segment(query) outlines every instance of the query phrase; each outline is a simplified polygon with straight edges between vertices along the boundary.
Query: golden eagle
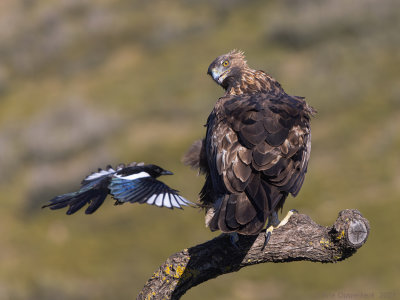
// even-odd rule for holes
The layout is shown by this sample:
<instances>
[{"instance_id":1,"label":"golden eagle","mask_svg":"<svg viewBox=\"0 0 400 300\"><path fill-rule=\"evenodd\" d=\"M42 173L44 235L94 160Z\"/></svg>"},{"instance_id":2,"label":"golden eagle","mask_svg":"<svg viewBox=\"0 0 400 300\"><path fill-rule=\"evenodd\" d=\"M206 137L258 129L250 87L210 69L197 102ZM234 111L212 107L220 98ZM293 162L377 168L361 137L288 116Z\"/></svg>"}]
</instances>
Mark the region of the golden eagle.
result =
<instances>
[{"instance_id":1,"label":"golden eagle","mask_svg":"<svg viewBox=\"0 0 400 300\"><path fill-rule=\"evenodd\" d=\"M277 226L279 222L277 212L283 205L289 193L296 196L302 186L307 168L311 147L310 117L315 111L302 97L288 95L277 81L265 72L249 68L242 52L234 50L216 58L209 66L208 73L225 91L224 95L218 99L207 121L206 137L202 140L194 143L183 159L185 163L199 169L201 173L205 173L206 181L200 193L200 204L206 211L206 224L212 231L219 230L226 233L233 232L248 235L258 234L263 228L268 218L270 225Z\"/></svg>"}]
</instances>

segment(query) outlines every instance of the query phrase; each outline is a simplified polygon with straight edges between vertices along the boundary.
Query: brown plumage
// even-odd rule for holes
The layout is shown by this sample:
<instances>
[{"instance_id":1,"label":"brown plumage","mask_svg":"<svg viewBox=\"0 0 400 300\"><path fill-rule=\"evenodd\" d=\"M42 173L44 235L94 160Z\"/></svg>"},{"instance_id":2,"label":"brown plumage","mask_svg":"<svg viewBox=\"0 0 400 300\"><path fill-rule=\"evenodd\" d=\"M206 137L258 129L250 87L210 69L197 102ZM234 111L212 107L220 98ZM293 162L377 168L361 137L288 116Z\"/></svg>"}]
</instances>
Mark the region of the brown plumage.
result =
<instances>
[{"instance_id":1,"label":"brown plumage","mask_svg":"<svg viewBox=\"0 0 400 300\"><path fill-rule=\"evenodd\" d=\"M282 207L288 194L297 195L303 183L311 150L310 116L315 112L302 97L288 95L277 81L263 71L257 71L248 67L242 52L233 51L218 57L209 65L208 74L225 89L225 93L217 102L207 121L207 132L204 140L195 142L184 158L185 163L199 170L206 175L206 181L200 195L200 203L206 210L206 223L212 231L219 229L224 232L237 232L243 234L258 234L263 228L269 216Z\"/></svg>"}]
</instances>

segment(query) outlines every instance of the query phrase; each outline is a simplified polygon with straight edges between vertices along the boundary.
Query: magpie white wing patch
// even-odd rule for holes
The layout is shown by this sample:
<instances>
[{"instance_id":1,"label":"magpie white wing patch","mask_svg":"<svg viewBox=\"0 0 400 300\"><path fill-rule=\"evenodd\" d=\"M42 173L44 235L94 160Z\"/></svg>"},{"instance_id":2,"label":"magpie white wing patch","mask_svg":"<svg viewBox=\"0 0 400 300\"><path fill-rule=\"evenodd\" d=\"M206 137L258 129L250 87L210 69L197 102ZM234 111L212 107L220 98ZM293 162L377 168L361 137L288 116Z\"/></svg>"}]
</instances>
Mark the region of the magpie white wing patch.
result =
<instances>
[{"instance_id":1,"label":"magpie white wing patch","mask_svg":"<svg viewBox=\"0 0 400 300\"><path fill-rule=\"evenodd\" d=\"M174 207L180 207L180 206L178 202L175 197L171 197L171 205Z\"/></svg>"},{"instance_id":2,"label":"magpie white wing patch","mask_svg":"<svg viewBox=\"0 0 400 300\"><path fill-rule=\"evenodd\" d=\"M139 173L123 176L125 175L118 175L118 174L114 176L116 177L127 180L133 180L143 178L150 177L150 176L146 171L145 173L144 171Z\"/></svg>"},{"instance_id":3,"label":"magpie white wing patch","mask_svg":"<svg viewBox=\"0 0 400 300\"><path fill-rule=\"evenodd\" d=\"M175 200L176 198L177 205L181 205L185 206L196 205L190 201L179 195L174 195Z\"/></svg>"},{"instance_id":4,"label":"magpie white wing patch","mask_svg":"<svg viewBox=\"0 0 400 300\"><path fill-rule=\"evenodd\" d=\"M192 204L194 205L193 203L189 201L177 194L169 193L165 193L161 194L153 194L146 202L147 204L154 205L161 207L174 208L172 207L179 208L183 208L180 206L188 206Z\"/></svg>"},{"instance_id":5,"label":"magpie white wing patch","mask_svg":"<svg viewBox=\"0 0 400 300\"><path fill-rule=\"evenodd\" d=\"M153 205L155 201L157 195L153 195L145 202L148 204Z\"/></svg>"},{"instance_id":6,"label":"magpie white wing patch","mask_svg":"<svg viewBox=\"0 0 400 300\"><path fill-rule=\"evenodd\" d=\"M157 196L155 200L155 205L160 207L165 205L162 204L164 204L163 202L164 194L161 194L157 195Z\"/></svg>"},{"instance_id":7,"label":"magpie white wing patch","mask_svg":"<svg viewBox=\"0 0 400 300\"><path fill-rule=\"evenodd\" d=\"M142 172L137 174L127 176L114 175L109 186L110 194L119 202L131 202L146 203L150 205L154 205L160 207L166 207L171 209L176 208L181 208L184 206L194 205L193 203L180 196L176 190L172 189L163 183L151 177L146 172Z\"/></svg>"},{"instance_id":8,"label":"magpie white wing patch","mask_svg":"<svg viewBox=\"0 0 400 300\"><path fill-rule=\"evenodd\" d=\"M172 206L170 200L170 194L164 194L163 197L163 206L170 208L172 208Z\"/></svg>"},{"instance_id":9,"label":"magpie white wing patch","mask_svg":"<svg viewBox=\"0 0 400 300\"><path fill-rule=\"evenodd\" d=\"M101 169L97 172L91 174L84 179L84 181L90 181L99 178L103 176L112 174L116 172L114 169L110 168L107 170L103 170Z\"/></svg>"}]
</instances>

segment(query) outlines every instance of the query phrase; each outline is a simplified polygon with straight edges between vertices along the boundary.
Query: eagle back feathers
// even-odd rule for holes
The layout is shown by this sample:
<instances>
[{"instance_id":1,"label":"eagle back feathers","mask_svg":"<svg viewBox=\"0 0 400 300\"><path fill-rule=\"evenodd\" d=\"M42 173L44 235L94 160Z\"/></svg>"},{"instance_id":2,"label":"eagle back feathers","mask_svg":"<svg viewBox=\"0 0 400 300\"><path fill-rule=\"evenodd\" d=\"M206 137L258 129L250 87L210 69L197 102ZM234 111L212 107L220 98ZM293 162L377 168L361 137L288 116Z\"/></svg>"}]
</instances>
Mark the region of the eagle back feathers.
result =
<instances>
[{"instance_id":1,"label":"eagle back feathers","mask_svg":"<svg viewBox=\"0 0 400 300\"><path fill-rule=\"evenodd\" d=\"M200 195L201 205L206 208L206 223L213 231L219 229L225 232L236 232L244 234L257 234L263 227L271 213L282 207L289 193L296 197L303 183L311 150L310 116L316 112L305 102L304 98L286 94L279 83L265 72L250 69L244 60L243 53L236 53L233 57L232 69L237 68L220 85L226 90L225 95L218 100L207 121L207 134L202 143L196 159L192 159L190 165L202 168L206 174L206 181ZM210 66L209 70L213 70L220 58L217 58ZM230 53L221 57L229 57Z\"/></svg>"},{"instance_id":2,"label":"eagle back feathers","mask_svg":"<svg viewBox=\"0 0 400 300\"><path fill-rule=\"evenodd\" d=\"M207 180L212 182L205 185L212 188L213 192L203 193L201 200L204 205L215 202L217 198L227 193L232 196L223 198L219 215L224 215L216 224L218 229L225 231L237 231L247 233L260 230L271 212L281 207L286 197L290 193L296 196L303 182L310 151L310 140L309 113L304 100L284 94L277 95L265 93L258 93L250 95L228 95L219 99L207 122L206 151L210 173ZM224 226L220 224L227 222Z\"/></svg>"}]
</instances>

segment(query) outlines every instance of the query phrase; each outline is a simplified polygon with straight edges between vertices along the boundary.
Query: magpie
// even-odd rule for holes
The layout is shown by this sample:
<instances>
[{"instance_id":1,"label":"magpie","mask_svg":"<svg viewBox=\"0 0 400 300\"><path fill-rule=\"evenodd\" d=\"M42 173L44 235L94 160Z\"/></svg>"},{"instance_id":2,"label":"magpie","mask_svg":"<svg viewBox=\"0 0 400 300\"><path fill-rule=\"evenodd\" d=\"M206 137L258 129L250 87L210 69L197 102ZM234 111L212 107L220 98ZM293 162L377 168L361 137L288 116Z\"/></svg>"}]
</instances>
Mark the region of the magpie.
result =
<instances>
[{"instance_id":1,"label":"magpie","mask_svg":"<svg viewBox=\"0 0 400 300\"><path fill-rule=\"evenodd\" d=\"M87 204L88 206L85 211L86 214L93 214L101 205L109 193L115 200L115 205L120 205L126 202L134 203L137 202L141 204L144 203L160 207L175 208L182 208L182 206L191 206L193 203L180 196L178 191L169 187L165 184L157 179L160 175L172 175L173 173L153 164L135 163L135 162L127 165L121 164L114 169L109 165L104 169L99 169L85 178L81 183L81 187L78 191L57 196L50 200L48 204L42 206L42 208L48 207L53 210L69 207L66 213L68 216L79 210Z\"/></svg>"}]
</instances>

